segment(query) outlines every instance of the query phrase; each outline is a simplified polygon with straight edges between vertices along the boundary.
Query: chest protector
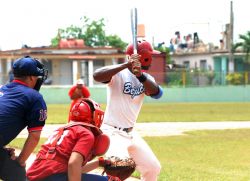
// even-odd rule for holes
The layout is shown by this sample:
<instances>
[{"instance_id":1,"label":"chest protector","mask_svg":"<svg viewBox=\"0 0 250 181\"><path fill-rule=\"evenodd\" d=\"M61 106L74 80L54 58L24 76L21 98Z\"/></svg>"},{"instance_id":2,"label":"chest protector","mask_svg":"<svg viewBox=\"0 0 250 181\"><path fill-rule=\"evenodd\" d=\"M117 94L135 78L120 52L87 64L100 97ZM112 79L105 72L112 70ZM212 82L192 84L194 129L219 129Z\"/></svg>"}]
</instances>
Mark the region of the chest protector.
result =
<instances>
[{"instance_id":1,"label":"chest protector","mask_svg":"<svg viewBox=\"0 0 250 181\"><path fill-rule=\"evenodd\" d=\"M68 160L64 159L66 158L63 158L56 156L56 151L57 143L61 137L64 131L65 130L70 127L76 126L80 126L79 125L90 129L94 135L95 137L95 141L93 149L91 150L91 154L85 159L84 163L91 160L96 156L100 156L104 154L105 154L108 149L110 144L110 140L108 136L105 134L103 134L101 130L97 127L91 124L80 122L74 122L76 123L71 123L65 126L58 129L58 132L53 141L50 145L48 151L45 156L43 155L39 155L38 153L38 159L42 159L55 160L62 163L68 163Z\"/></svg>"}]
</instances>

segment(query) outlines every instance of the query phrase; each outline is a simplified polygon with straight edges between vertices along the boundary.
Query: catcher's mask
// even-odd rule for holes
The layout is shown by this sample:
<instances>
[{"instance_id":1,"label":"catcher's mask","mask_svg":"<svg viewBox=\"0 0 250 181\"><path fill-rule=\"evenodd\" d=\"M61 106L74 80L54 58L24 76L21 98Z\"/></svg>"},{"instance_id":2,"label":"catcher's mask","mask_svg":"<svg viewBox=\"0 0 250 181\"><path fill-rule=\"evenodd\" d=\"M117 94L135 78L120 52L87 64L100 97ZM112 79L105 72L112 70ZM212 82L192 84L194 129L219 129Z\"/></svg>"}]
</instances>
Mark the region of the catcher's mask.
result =
<instances>
[{"instance_id":1,"label":"catcher's mask","mask_svg":"<svg viewBox=\"0 0 250 181\"><path fill-rule=\"evenodd\" d=\"M152 55L155 54L160 54L160 52L153 49L151 44L145 40L138 40L137 43L137 53L142 56L140 60L142 69L144 70L148 70L151 64L152 60ZM131 44L127 46L126 50L126 54L128 55L132 55L133 53L133 44Z\"/></svg>"},{"instance_id":2,"label":"catcher's mask","mask_svg":"<svg viewBox=\"0 0 250 181\"><path fill-rule=\"evenodd\" d=\"M101 125L103 120L104 112L105 111L101 110L100 105L94 101L88 98L82 98L76 103L75 103L70 112L70 114L69 119L76 122L83 122L91 124L99 128L100 128Z\"/></svg>"},{"instance_id":3,"label":"catcher's mask","mask_svg":"<svg viewBox=\"0 0 250 181\"><path fill-rule=\"evenodd\" d=\"M12 69L13 69L13 73L15 77L32 76L37 76L38 78L34 88L35 90L39 91L41 86L46 79L47 79L48 71L49 70L45 69L43 64L38 59L30 57L31 56L25 56L14 61Z\"/></svg>"}]
</instances>

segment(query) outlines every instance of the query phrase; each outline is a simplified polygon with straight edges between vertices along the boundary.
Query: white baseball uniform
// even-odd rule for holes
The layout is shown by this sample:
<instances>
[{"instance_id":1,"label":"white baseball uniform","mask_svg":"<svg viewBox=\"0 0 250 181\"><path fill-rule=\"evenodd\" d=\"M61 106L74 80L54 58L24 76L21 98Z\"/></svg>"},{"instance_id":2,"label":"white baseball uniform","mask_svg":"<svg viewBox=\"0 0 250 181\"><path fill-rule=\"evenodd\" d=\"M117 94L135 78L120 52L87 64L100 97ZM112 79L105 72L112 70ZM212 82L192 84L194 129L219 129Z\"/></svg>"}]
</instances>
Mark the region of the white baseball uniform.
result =
<instances>
[{"instance_id":1,"label":"white baseball uniform","mask_svg":"<svg viewBox=\"0 0 250 181\"><path fill-rule=\"evenodd\" d=\"M137 167L136 168L141 174L142 180L147 181L157 181L157 176L160 172L161 167L160 163L148 145L134 129L131 131L127 132L122 129L130 129L134 127L140 111L143 101L145 95L144 92L144 87L135 76L128 69L124 69L113 76L111 80L108 84L107 95L107 106L105 111L104 120L101 128L103 132L109 135L111 143L109 148L106 154L106 156L132 157L136 163ZM145 74L148 79L155 81L153 77L148 74Z\"/></svg>"}]
</instances>

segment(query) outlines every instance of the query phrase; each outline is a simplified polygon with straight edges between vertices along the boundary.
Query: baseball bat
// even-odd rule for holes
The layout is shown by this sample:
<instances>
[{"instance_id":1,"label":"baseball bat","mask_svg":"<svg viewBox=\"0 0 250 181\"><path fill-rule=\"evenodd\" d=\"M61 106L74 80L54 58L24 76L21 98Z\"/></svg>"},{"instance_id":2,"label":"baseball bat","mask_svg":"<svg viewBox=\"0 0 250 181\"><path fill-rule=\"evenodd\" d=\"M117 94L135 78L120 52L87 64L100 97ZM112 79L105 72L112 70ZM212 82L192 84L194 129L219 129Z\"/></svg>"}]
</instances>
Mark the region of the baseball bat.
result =
<instances>
[{"instance_id":1,"label":"baseball bat","mask_svg":"<svg viewBox=\"0 0 250 181\"><path fill-rule=\"evenodd\" d=\"M131 11L131 28L132 34L133 50L133 54L137 54L137 8L132 8ZM137 72L138 74L138 70L136 69L131 70L136 74Z\"/></svg>"},{"instance_id":2,"label":"baseball bat","mask_svg":"<svg viewBox=\"0 0 250 181\"><path fill-rule=\"evenodd\" d=\"M132 35L133 49L135 50L133 50L134 52L132 53L137 54L137 8L132 8L131 11L131 25Z\"/></svg>"}]
</instances>

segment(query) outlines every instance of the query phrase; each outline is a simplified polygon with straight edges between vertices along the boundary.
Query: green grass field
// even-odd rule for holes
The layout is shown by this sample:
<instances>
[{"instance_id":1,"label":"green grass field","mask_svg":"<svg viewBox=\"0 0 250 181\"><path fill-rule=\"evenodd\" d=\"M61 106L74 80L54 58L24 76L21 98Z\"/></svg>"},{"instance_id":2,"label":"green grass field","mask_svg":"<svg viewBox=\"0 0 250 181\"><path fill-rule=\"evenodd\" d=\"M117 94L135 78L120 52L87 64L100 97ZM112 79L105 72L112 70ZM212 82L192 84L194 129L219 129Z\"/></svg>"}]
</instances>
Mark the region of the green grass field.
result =
<instances>
[{"instance_id":1,"label":"green grass field","mask_svg":"<svg viewBox=\"0 0 250 181\"><path fill-rule=\"evenodd\" d=\"M147 103L142 106L142 109L138 118L138 122L175 122L180 121L189 122L194 121L192 122L215 121L250 121L250 103L158 103ZM68 113L69 109L69 105L63 104L48 104L48 115L47 124L54 124L61 123L63 124L67 122ZM101 106L104 111L106 105L102 104Z\"/></svg>"},{"instance_id":2,"label":"green grass field","mask_svg":"<svg viewBox=\"0 0 250 181\"><path fill-rule=\"evenodd\" d=\"M189 132L184 136L160 137L147 137L145 138L159 159L162 165L162 170L160 176L159 181L229 181L250 181L250 153L249 155L250 147L250 129L240 129L238 130L205 131L195 131Z\"/></svg>"},{"instance_id":3,"label":"green grass field","mask_svg":"<svg viewBox=\"0 0 250 181\"><path fill-rule=\"evenodd\" d=\"M162 169L158 181L232 181L250 181L250 141L250 129L240 129L238 130L202 131L195 131L187 132L186 135L165 137L144 137L162 164ZM19 148L24 143L24 139L17 139L9 145ZM45 139L41 139L38 148ZM138 176L137 172L133 175Z\"/></svg>"},{"instance_id":4,"label":"green grass field","mask_svg":"<svg viewBox=\"0 0 250 181\"><path fill-rule=\"evenodd\" d=\"M159 181L246 181L250 181L250 141L250 129L240 129L236 130L196 131L187 132L186 135L179 136L159 137L145 137L145 139L151 147L159 159L162 165L162 170L160 174ZM174 121L250 121L250 103L165 103L163 104L144 104L140 115L137 122L151 122ZM50 104L48 107L48 118L47 123L66 123L68 114L69 105L56 105ZM17 139L9 145L19 148L23 146L24 139ZM46 140L41 139L40 144ZM105 104L101 106L105 109ZM138 175L137 171L134 175ZM39 145L35 151L40 147Z\"/></svg>"}]
</instances>

